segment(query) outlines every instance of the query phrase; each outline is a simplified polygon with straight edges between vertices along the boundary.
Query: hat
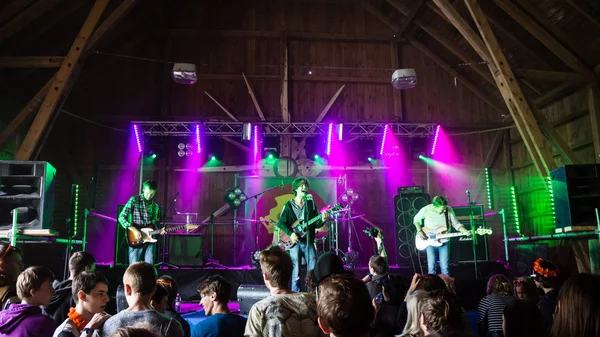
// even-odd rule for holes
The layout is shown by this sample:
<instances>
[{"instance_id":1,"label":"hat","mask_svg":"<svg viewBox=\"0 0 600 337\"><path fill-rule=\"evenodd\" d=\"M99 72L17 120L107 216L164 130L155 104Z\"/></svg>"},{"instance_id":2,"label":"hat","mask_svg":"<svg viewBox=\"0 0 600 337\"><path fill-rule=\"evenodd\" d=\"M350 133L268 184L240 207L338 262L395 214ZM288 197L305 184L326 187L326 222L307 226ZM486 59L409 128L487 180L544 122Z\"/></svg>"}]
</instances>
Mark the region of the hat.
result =
<instances>
[{"instance_id":1,"label":"hat","mask_svg":"<svg viewBox=\"0 0 600 337\"><path fill-rule=\"evenodd\" d=\"M334 274L338 274L344 272L344 267L342 259L333 253L332 252L328 252L323 254L319 257L313 270L313 274L314 280L317 284L319 283L329 276Z\"/></svg>"}]
</instances>

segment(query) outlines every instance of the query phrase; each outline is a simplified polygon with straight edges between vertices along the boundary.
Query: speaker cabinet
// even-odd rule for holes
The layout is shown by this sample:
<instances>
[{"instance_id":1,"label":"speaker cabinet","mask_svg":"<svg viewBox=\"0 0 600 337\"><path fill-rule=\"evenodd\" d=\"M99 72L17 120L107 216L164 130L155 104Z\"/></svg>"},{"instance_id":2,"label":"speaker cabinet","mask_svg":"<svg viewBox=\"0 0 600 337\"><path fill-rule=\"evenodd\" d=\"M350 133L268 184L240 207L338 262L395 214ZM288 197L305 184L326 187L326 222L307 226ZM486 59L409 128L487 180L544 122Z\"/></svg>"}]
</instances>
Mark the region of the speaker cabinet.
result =
<instances>
[{"instance_id":1,"label":"speaker cabinet","mask_svg":"<svg viewBox=\"0 0 600 337\"><path fill-rule=\"evenodd\" d=\"M265 285L247 284L241 284L238 289L237 293L237 297L240 309L241 314L248 315L251 308L255 303L269 296L269 289Z\"/></svg>"},{"instance_id":2,"label":"speaker cabinet","mask_svg":"<svg viewBox=\"0 0 600 337\"><path fill-rule=\"evenodd\" d=\"M555 232L585 231L597 229L596 209L600 209L600 165L590 164L582 165L564 165L550 172L550 176L555 212Z\"/></svg>"},{"instance_id":3,"label":"speaker cabinet","mask_svg":"<svg viewBox=\"0 0 600 337\"><path fill-rule=\"evenodd\" d=\"M56 169L49 163L41 161L0 161L0 230L12 228L12 210L18 209L18 229L39 229L50 230L52 226L54 203Z\"/></svg>"},{"instance_id":4,"label":"speaker cabinet","mask_svg":"<svg viewBox=\"0 0 600 337\"><path fill-rule=\"evenodd\" d=\"M204 237L200 234L171 234L167 237L169 238L168 247L168 262L178 266L203 266L203 252L204 248L203 241Z\"/></svg>"},{"instance_id":5,"label":"speaker cabinet","mask_svg":"<svg viewBox=\"0 0 600 337\"><path fill-rule=\"evenodd\" d=\"M397 266L409 266L413 265L414 259L419 258L415 247L415 228L413 224L414 217L420 209L430 203L430 195L425 193L408 193L394 196L396 227Z\"/></svg>"},{"instance_id":6,"label":"speaker cabinet","mask_svg":"<svg viewBox=\"0 0 600 337\"><path fill-rule=\"evenodd\" d=\"M473 262L473 242L472 238L462 237L450 239L450 260L457 263L464 262ZM487 235L479 236L478 234L476 249L477 261L483 262L489 260L488 240ZM465 228L471 230L470 221L470 210L468 206L451 207L459 221ZM472 206L475 229L482 227L486 227L483 205L475 205Z\"/></svg>"}]
</instances>

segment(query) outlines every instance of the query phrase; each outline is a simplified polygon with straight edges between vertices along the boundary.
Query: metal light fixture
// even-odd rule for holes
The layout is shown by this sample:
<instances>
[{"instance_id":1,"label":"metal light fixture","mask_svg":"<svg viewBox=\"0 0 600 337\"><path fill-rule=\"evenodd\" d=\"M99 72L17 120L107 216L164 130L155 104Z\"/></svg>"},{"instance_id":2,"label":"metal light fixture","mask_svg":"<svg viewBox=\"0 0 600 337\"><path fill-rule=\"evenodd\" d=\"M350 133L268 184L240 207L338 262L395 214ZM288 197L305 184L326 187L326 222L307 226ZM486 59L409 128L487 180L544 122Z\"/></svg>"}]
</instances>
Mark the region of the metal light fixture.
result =
<instances>
[{"instance_id":1,"label":"metal light fixture","mask_svg":"<svg viewBox=\"0 0 600 337\"><path fill-rule=\"evenodd\" d=\"M340 198L343 202L348 202L346 203L352 204L360 198L360 195L355 192L353 188L348 188L345 192Z\"/></svg>"},{"instance_id":2,"label":"metal light fixture","mask_svg":"<svg viewBox=\"0 0 600 337\"><path fill-rule=\"evenodd\" d=\"M239 207L242 203L248 199L247 195L245 194L239 186L235 187L227 190L225 195L224 198L225 202L230 205L234 209Z\"/></svg>"}]
</instances>

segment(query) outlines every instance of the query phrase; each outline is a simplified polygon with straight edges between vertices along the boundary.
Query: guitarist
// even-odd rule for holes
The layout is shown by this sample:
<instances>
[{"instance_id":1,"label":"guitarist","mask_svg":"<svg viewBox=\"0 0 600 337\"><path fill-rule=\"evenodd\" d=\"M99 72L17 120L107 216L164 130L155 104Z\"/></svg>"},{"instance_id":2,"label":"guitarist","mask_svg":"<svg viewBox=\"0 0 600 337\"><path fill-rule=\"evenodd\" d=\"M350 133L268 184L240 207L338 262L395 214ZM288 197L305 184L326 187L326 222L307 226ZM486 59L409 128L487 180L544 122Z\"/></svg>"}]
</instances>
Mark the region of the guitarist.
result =
<instances>
[{"instance_id":1,"label":"guitarist","mask_svg":"<svg viewBox=\"0 0 600 337\"><path fill-rule=\"evenodd\" d=\"M157 190L157 183L153 180L148 180L143 183L142 194L136 195L131 197L119 215L118 220L122 227L134 234L136 240L142 240L142 232L135 226L142 227L157 223L159 219L159 207L157 203L153 201L155 195ZM154 265L155 244L144 243L142 247L138 248L129 247L129 259L130 265L141 260ZM163 228L162 234L166 233Z\"/></svg>"},{"instance_id":2,"label":"guitarist","mask_svg":"<svg viewBox=\"0 0 600 337\"><path fill-rule=\"evenodd\" d=\"M426 240L428 239L426 232L433 232L440 233L449 229L450 224L457 230L465 234L470 237L472 233L463 226L457 219L453 211L448 205L448 201L443 196L435 196L431 204L424 206L415 216L413 222L416 228L417 234L421 239ZM438 247L432 246L427 247L428 274L436 274L436 263L439 255L440 268L442 274L449 275L449 245L445 243Z\"/></svg>"},{"instance_id":3,"label":"guitarist","mask_svg":"<svg viewBox=\"0 0 600 337\"><path fill-rule=\"evenodd\" d=\"M309 187L309 183L307 179L303 177L298 177L292 182L292 187L294 198L285 203L277 225L277 227L282 231L287 234L296 245L288 251L293 263L292 276L292 291L296 292L300 292L300 264L303 255L307 263L307 270L313 270L316 263L317 258L314 246L315 228L319 228L325 225L328 214L326 212L321 215L321 218L308 228L306 232L306 236L302 238L292 230L292 224L298 220L303 220L307 221L318 216L319 212L312 197L307 194Z\"/></svg>"}]
</instances>

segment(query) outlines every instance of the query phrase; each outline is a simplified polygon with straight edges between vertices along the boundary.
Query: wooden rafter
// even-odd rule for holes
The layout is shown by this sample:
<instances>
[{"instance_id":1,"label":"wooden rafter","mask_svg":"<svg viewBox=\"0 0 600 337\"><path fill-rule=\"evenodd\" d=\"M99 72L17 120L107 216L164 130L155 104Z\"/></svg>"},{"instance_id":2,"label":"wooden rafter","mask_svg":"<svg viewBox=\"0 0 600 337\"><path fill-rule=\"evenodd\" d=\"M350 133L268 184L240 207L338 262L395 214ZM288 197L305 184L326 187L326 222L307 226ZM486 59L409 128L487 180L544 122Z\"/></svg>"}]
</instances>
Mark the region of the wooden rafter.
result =
<instances>
[{"instance_id":1,"label":"wooden rafter","mask_svg":"<svg viewBox=\"0 0 600 337\"><path fill-rule=\"evenodd\" d=\"M539 109L550 104L561 98L566 96L575 91L586 83L585 81L580 81L578 82L564 82L542 96L533 100L533 102Z\"/></svg>"},{"instance_id":2,"label":"wooden rafter","mask_svg":"<svg viewBox=\"0 0 600 337\"><path fill-rule=\"evenodd\" d=\"M401 37L399 36L403 36L405 32L408 27L413 21L415 17L419 11L425 1L426 0L420 0L416 1L413 8L411 9L410 13L405 19L402 23L399 30L396 32L396 36Z\"/></svg>"},{"instance_id":3,"label":"wooden rafter","mask_svg":"<svg viewBox=\"0 0 600 337\"><path fill-rule=\"evenodd\" d=\"M237 117L236 117L227 109L222 105L212 96L207 92L205 90L204 93L220 107L233 121L239 121Z\"/></svg>"},{"instance_id":4,"label":"wooden rafter","mask_svg":"<svg viewBox=\"0 0 600 337\"><path fill-rule=\"evenodd\" d=\"M566 48L542 27L514 4L510 1L506 0L493 0L495 4L503 10L532 35L536 38L573 70L583 75L590 84L594 86L598 85L598 78L590 68L585 63L585 62Z\"/></svg>"},{"instance_id":5,"label":"wooden rafter","mask_svg":"<svg viewBox=\"0 0 600 337\"><path fill-rule=\"evenodd\" d=\"M567 0L567 4L568 3L593 24L600 28L600 20L598 20L598 17L596 17L590 14L589 10L583 8L581 4L572 0Z\"/></svg>"},{"instance_id":6,"label":"wooden rafter","mask_svg":"<svg viewBox=\"0 0 600 337\"><path fill-rule=\"evenodd\" d=\"M588 103L590 119L592 130L594 148L594 152L595 162L600 164L600 91L598 88L594 88L590 86L588 89Z\"/></svg>"},{"instance_id":7,"label":"wooden rafter","mask_svg":"<svg viewBox=\"0 0 600 337\"><path fill-rule=\"evenodd\" d=\"M0 13L0 26L6 22L10 19L18 14L34 2L36 0L22 0L20 1L14 1L8 2L8 4L3 7Z\"/></svg>"},{"instance_id":8,"label":"wooden rafter","mask_svg":"<svg viewBox=\"0 0 600 337\"><path fill-rule=\"evenodd\" d=\"M6 23L0 27L0 44L13 36L31 22L39 17L58 4L62 0L45 0L43 1L38 1L23 11Z\"/></svg>"},{"instance_id":9,"label":"wooden rafter","mask_svg":"<svg viewBox=\"0 0 600 337\"><path fill-rule=\"evenodd\" d=\"M108 0L97 0L94 5L66 57L65 61L57 73L43 102L39 111L15 156L15 160L29 160L55 110L59 103L65 90L70 86L73 79L72 77L75 66L79 61L84 52L92 34L98 23L103 12L108 4Z\"/></svg>"},{"instance_id":10,"label":"wooden rafter","mask_svg":"<svg viewBox=\"0 0 600 337\"><path fill-rule=\"evenodd\" d=\"M186 36L190 35L194 37L241 38L242 39L252 38L273 39L281 39L281 31L271 30L213 30L191 29L168 29L166 34L181 36ZM395 39L390 35L377 35L355 34L337 34L289 31L285 31L285 35L288 40L315 40L353 42L382 43L387 43Z\"/></svg>"},{"instance_id":11,"label":"wooden rafter","mask_svg":"<svg viewBox=\"0 0 600 337\"><path fill-rule=\"evenodd\" d=\"M254 105L261 120L261 121L265 121L266 120L261 108L260 107L252 89L244 73L242 73L242 76L245 82Z\"/></svg>"},{"instance_id":12,"label":"wooden rafter","mask_svg":"<svg viewBox=\"0 0 600 337\"><path fill-rule=\"evenodd\" d=\"M0 57L0 68L57 68L61 66L65 58L61 56L39 56L33 57L21 56L19 57Z\"/></svg>"},{"instance_id":13,"label":"wooden rafter","mask_svg":"<svg viewBox=\"0 0 600 337\"><path fill-rule=\"evenodd\" d=\"M359 2L363 8L382 22L392 29L392 31L396 32L400 31L401 27L401 26L395 23L388 17L382 13L381 12L381 11L374 7L366 1L364 0L359 0Z\"/></svg>"},{"instance_id":14,"label":"wooden rafter","mask_svg":"<svg viewBox=\"0 0 600 337\"><path fill-rule=\"evenodd\" d=\"M540 176L545 177L556 166L550 152L545 146L541 132L536 122L519 85L514 76L498 42L489 25L485 16L476 2L469 0L464 0L483 39L480 38L447 0L434 0L434 2L455 27L480 55L484 60L486 56L489 60L488 64L491 72L522 137L530 155ZM482 50L480 43L484 44L485 50Z\"/></svg>"},{"instance_id":15,"label":"wooden rafter","mask_svg":"<svg viewBox=\"0 0 600 337\"><path fill-rule=\"evenodd\" d=\"M584 81L585 79L582 74L570 72L550 71L546 70L526 69L516 69L514 72L518 77L523 78L540 80L552 82L567 82Z\"/></svg>"},{"instance_id":16,"label":"wooden rafter","mask_svg":"<svg viewBox=\"0 0 600 337\"><path fill-rule=\"evenodd\" d=\"M236 117L218 101L206 91L203 92L212 100L234 121L238 121L240 120ZM225 136L221 137L221 138L235 146L240 149L246 152L250 152L250 148L239 142L229 137Z\"/></svg>"}]
</instances>

